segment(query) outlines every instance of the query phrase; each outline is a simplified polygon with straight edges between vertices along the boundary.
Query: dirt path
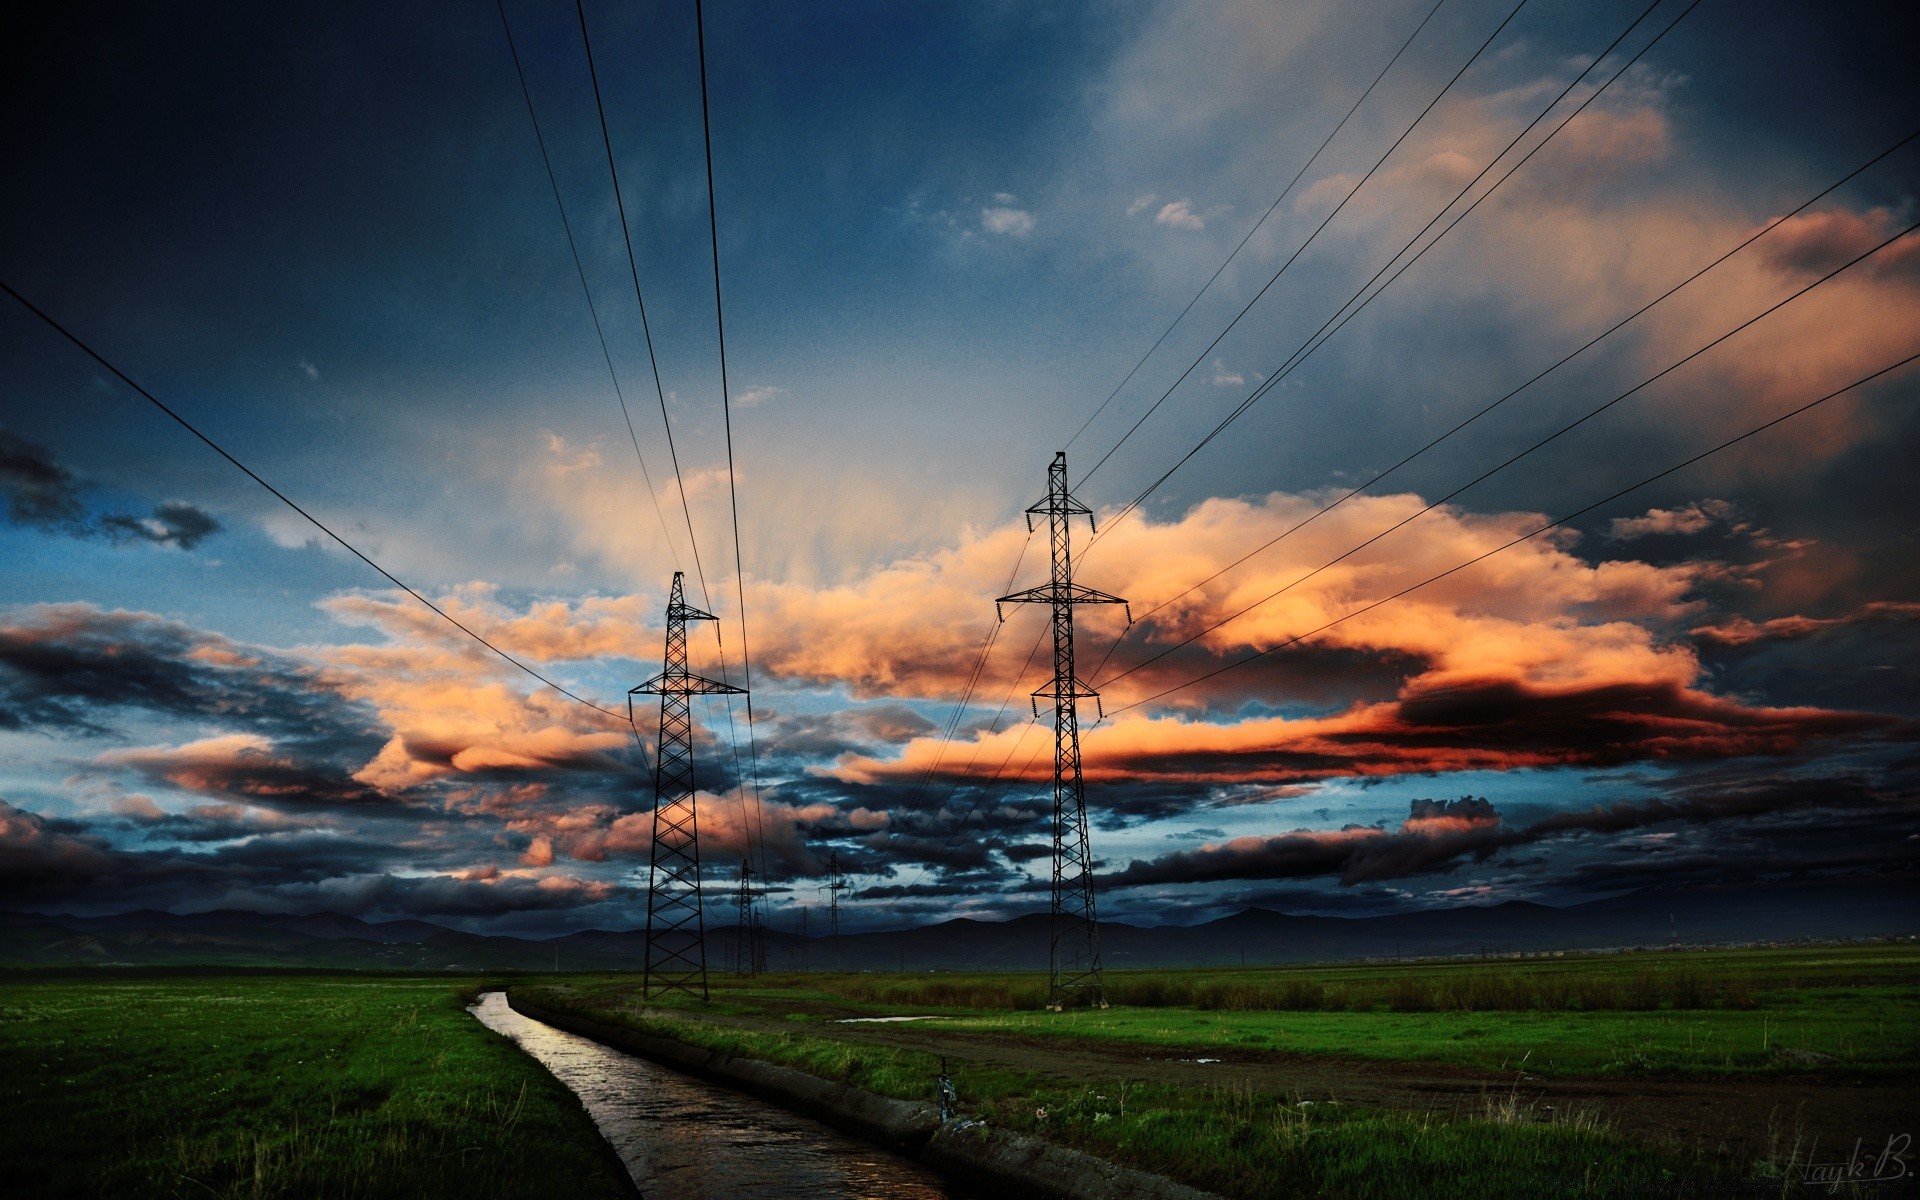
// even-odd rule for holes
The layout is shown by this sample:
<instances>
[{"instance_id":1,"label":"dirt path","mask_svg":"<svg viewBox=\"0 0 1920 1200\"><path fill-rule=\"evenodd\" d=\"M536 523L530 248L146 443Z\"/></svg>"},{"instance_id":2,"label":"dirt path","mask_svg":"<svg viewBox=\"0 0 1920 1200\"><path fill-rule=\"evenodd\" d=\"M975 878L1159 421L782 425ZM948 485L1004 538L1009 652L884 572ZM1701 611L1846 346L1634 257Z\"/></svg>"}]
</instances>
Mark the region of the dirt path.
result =
<instances>
[{"instance_id":1,"label":"dirt path","mask_svg":"<svg viewBox=\"0 0 1920 1200\"><path fill-rule=\"evenodd\" d=\"M1914 1079L1872 1082L1840 1076L1698 1078L1542 1077L1433 1063L1369 1060L1236 1049L1201 1052L1119 1042L949 1030L934 1021L806 1025L806 1032L845 1040L936 1054L961 1062L1079 1082L1134 1080L1197 1086L1245 1086L1294 1098L1460 1116L1484 1115L1490 1104L1511 1104L1541 1120L1575 1112L1590 1114L1622 1135L1746 1159L1787 1156L1797 1139L1803 1160L1817 1137L1820 1159L1845 1157L1859 1138L1876 1153L1890 1135L1920 1133L1920 1091ZM791 1021L716 1014L706 1020L762 1032L793 1032ZM647 1014L683 1018L688 1014L661 1012Z\"/></svg>"}]
</instances>

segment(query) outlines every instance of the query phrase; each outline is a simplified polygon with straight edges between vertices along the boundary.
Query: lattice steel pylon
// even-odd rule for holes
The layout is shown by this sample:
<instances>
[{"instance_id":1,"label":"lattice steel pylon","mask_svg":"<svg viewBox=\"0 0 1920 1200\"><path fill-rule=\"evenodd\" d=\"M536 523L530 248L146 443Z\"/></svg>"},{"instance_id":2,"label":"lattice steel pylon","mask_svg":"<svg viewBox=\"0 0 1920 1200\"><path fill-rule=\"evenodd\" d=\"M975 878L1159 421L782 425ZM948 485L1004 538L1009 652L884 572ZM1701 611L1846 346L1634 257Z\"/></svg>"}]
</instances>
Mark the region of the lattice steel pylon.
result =
<instances>
[{"instance_id":1,"label":"lattice steel pylon","mask_svg":"<svg viewBox=\"0 0 1920 1200\"><path fill-rule=\"evenodd\" d=\"M716 621L714 616L685 603L682 572L674 573L668 606L663 672L628 692L630 721L633 695L656 694L661 698L659 734L655 766L655 800L649 872L646 951L643 980L643 997L677 990L708 999L698 828L697 795L693 766L690 696L745 693L743 689L689 673L687 664L686 625L688 621Z\"/></svg>"},{"instance_id":2,"label":"lattice steel pylon","mask_svg":"<svg viewBox=\"0 0 1920 1200\"><path fill-rule=\"evenodd\" d=\"M829 928L829 945L832 968L837 971L843 969L840 939L839 894L848 887L839 865L837 851L831 851L828 860Z\"/></svg>"},{"instance_id":3,"label":"lattice steel pylon","mask_svg":"<svg viewBox=\"0 0 1920 1200\"><path fill-rule=\"evenodd\" d=\"M1051 604L1055 670L1052 682L1032 693L1036 719L1041 697L1052 701L1056 736L1053 781L1053 857L1049 1005L1055 1011L1084 1002L1104 1009L1107 1005L1102 984L1095 901L1082 772L1077 701L1099 695L1076 677L1073 640L1073 606L1080 604L1122 604L1126 600L1073 583L1069 518L1085 515L1093 526L1092 511L1075 500L1068 489L1066 454L1058 451L1049 469L1048 498L1026 510L1030 532L1036 515L1048 517L1052 569L1049 583L996 599L996 612L1004 621L1004 603Z\"/></svg>"},{"instance_id":4,"label":"lattice steel pylon","mask_svg":"<svg viewBox=\"0 0 1920 1200\"><path fill-rule=\"evenodd\" d=\"M757 896L752 884L752 869L749 861L743 858L740 864L736 897L737 914L733 969L737 975L755 975L765 971L765 946Z\"/></svg>"}]
</instances>

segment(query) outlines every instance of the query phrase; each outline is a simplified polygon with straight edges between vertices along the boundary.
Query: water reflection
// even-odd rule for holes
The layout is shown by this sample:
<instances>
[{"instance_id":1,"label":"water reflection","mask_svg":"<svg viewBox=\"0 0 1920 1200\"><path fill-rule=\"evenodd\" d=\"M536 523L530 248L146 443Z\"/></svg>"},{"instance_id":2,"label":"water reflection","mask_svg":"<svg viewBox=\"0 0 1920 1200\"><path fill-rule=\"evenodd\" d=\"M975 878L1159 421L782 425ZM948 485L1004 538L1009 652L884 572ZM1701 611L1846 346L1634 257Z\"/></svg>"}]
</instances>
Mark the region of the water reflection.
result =
<instances>
[{"instance_id":1,"label":"water reflection","mask_svg":"<svg viewBox=\"0 0 1920 1200\"><path fill-rule=\"evenodd\" d=\"M511 1010L502 992L489 992L470 1009L486 1026L510 1037L574 1091L627 1166L646 1200L750 1200L795 1197L847 1197L862 1200L953 1200L970 1195L920 1165L772 1105L690 1077L533 1020Z\"/></svg>"}]
</instances>

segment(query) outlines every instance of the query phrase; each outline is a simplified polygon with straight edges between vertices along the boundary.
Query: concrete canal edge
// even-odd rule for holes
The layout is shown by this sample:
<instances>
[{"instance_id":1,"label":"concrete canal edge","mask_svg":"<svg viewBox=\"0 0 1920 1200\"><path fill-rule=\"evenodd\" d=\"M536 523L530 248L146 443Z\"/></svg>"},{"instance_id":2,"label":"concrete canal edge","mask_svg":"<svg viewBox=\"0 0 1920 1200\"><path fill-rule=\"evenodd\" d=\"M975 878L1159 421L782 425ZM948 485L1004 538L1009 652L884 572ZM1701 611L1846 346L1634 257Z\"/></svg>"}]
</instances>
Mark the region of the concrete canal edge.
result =
<instances>
[{"instance_id":1,"label":"concrete canal edge","mask_svg":"<svg viewBox=\"0 0 1920 1200\"><path fill-rule=\"evenodd\" d=\"M1039 1200L1220 1200L1216 1196L1158 1176L1034 1138L962 1123L942 1124L931 1104L906 1102L825 1080L801 1071L755 1059L740 1058L571 1013L549 1009L513 996L510 989L506 997L511 1008L530 1018L754 1096L911 1157L952 1178L1004 1195Z\"/></svg>"}]
</instances>

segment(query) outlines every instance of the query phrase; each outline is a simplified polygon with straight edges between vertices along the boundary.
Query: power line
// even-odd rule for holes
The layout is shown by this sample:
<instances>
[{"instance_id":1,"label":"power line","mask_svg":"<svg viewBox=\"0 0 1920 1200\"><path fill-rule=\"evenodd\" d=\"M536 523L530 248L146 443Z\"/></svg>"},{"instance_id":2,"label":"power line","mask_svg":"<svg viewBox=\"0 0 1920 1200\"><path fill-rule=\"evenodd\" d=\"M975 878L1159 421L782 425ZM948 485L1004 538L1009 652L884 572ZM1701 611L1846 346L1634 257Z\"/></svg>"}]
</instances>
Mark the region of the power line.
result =
<instances>
[{"instance_id":1,"label":"power line","mask_svg":"<svg viewBox=\"0 0 1920 1200\"><path fill-rule=\"evenodd\" d=\"M1446 1L1437 1L1329 133L1322 140L1279 193L1266 211L1248 230L1233 250L1143 355L1067 442L1069 449L1119 394L1242 250L1326 148L1393 68ZM916 805L935 774L975 688L1002 626L995 622L984 644L961 698L947 724L933 760L917 786L911 803ZM1028 655L1027 666L1044 638L1043 629ZM1019 559L1002 592L1009 591L1020 564ZM995 725L1014 693L1010 690L994 720ZM1027 669L1024 665L1015 676L1014 690ZM957 782L942 800L942 806L959 787ZM1030 531L1028 542L1022 544L1021 559L1032 538ZM961 824L973 813L971 807Z\"/></svg>"},{"instance_id":2,"label":"power line","mask_svg":"<svg viewBox=\"0 0 1920 1200\"><path fill-rule=\"evenodd\" d=\"M1067 442L1064 448L1070 450L1078 439L1105 410L1160 347L1277 209L1307 171L1368 98L1444 4L1446 0L1437 0L1422 20L1333 128L1306 159L1263 214L1253 224L1232 251L1149 348Z\"/></svg>"},{"instance_id":3,"label":"power line","mask_svg":"<svg viewBox=\"0 0 1920 1200\"><path fill-rule=\"evenodd\" d=\"M990 626L987 638L977 656L961 697L947 721L933 759L907 803L908 809L917 808L939 766L983 674L985 666L1005 624L997 621ZM1029 531L1006 582L998 595L1010 591L1034 534ZM1007 707L1003 701L1001 712ZM1030 651L1028 662L1033 658ZM1035 650L1039 643L1036 638Z\"/></svg>"},{"instance_id":4,"label":"power line","mask_svg":"<svg viewBox=\"0 0 1920 1200\"><path fill-rule=\"evenodd\" d=\"M1244 563L1377 484L1480 419L1697 280L1790 219L1802 213L1920 136L1918 127L1882 151L1786 213L1768 223L1612 325L1402 459L1318 509L1253 550L1142 613L1136 620L1136 627L1144 624L1151 616Z\"/></svg>"},{"instance_id":5,"label":"power line","mask_svg":"<svg viewBox=\"0 0 1920 1200\"><path fill-rule=\"evenodd\" d=\"M1210 679L1305 640L1466 569L1486 559L1557 528L1816 407L1920 360L1919 351L1845 386L1791 410L1633 484L1444 571L1308 631L1224 665L1191 680L1115 709L1113 716L1137 708ZM985 846L962 870L969 870L985 856ZM925 874L924 868L912 883L917 884ZM1029 768L1038 755L1038 751L1027 760ZM1014 754L1011 750L1005 762L1010 762Z\"/></svg>"},{"instance_id":6,"label":"power line","mask_svg":"<svg viewBox=\"0 0 1920 1200\"><path fill-rule=\"evenodd\" d=\"M712 606L678 457L646 311L617 169L613 152L582 0L576 0L576 13L585 51L606 159L613 188L630 275L641 319L644 338L682 506L691 548L704 600L708 607Z\"/></svg>"},{"instance_id":7,"label":"power line","mask_svg":"<svg viewBox=\"0 0 1920 1200\"><path fill-rule=\"evenodd\" d=\"M1037 724L1037 718L1029 723L1001 763L974 797L973 801L943 839L935 857L944 852L975 813L1012 758L1018 747ZM988 736L998 731L999 722L1021 684L1048 632L1048 626L1043 624L1021 667L1012 676L1008 691L985 731ZM943 811L965 781L965 774L978 759L980 743L977 739L973 751L965 765L958 770L958 776L941 798L935 811ZM938 765L938 759L923 777L923 786L930 781ZM914 882L926 874L924 866Z\"/></svg>"},{"instance_id":8,"label":"power line","mask_svg":"<svg viewBox=\"0 0 1920 1200\"><path fill-rule=\"evenodd\" d=\"M1354 301L1364 295L1369 287L1440 220L1451 207L1467 194L1516 146L1590 73L1643 21L1664 1L1655 1L1583 70L1504 148L1497 154L1404 245L1398 250L1298 348L1246 398L1217 423L1215 427L1109 520L1109 530L1120 519L1137 508L1187 462L1284 379L1325 340L1320 335L1331 336L1344 321L1341 316ZM1636 53L1598 89L1590 95L1538 144L1471 206L1459 215L1463 217L1508 179L1536 152L1566 127L1568 123L1603 93L1694 9L1702 0L1693 0L1680 14ZM1426 249L1437 243L1452 227L1451 223ZM1347 317L1359 312L1356 307Z\"/></svg>"},{"instance_id":9,"label":"power line","mask_svg":"<svg viewBox=\"0 0 1920 1200\"><path fill-rule=\"evenodd\" d=\"M979 788L969 810L952 827L930 859L937 859L946 852L977 812L982 812L981 803L989 796L1026 739L1038 726L1038 721L1028 721L1001 762ZM1044 742L1036 748L1016 775L1023 776L1048 746ZM901 887L902 892L909 891L925 878L931 865L923 865L911 881ZM985 807L983 814L992 812L1014 787L1011 783ZM961 870L969 870L984 856L984 852ZM960 787L957 781L949 796Z\"/></svg>"},{"instance_id":10,"label":"power line","mask_svg":"<svg viewBox=\"0 0 1920 1200\"><path fill-rule=\"evenodd\" d=\"M1427 106L1403 132L1397 140L1389 147L1387 151L1367 174L1348 194L1341 202L1340 206L1335 209L1315 230L1301 246L1295 250L1292 256L1282 264L1281 268L1262 290L1242 309L1239 315L1235 317L1233 322L1217 337L1199 357L1194 360L1194 364L1189 366L1179 379L1163 395L1159 401L1137 420L1132 428L1130 428L1127 434L1123 436L1120 443L1116 443L1095 465L1095 470L1110 457L1113 452L1131 435L1133 431L1138 429L1145 419L1150 416L1154 408L1158 407L1161 401L1164 401L1179 384L1192 371L1193 366L1206 359L1206 357L1218 343L1238 322L1265 293L1288 267L1299 255L1305 248L1331 220L1352 197L1371 177L1398 146L1426 116L1446 93L1472 65L1485 50L1513 18L1518 12L1521 7L1524 7L1525 0L1506 16L1507 17L1482 44L1469 59L1449 81L1447 85L1441 90ZM1129 372L1127 377L1121 381L1121 383L1098 408L1095 412L1080 428L1076 433L1073 440L1076 440L1089 427L1093 420L1098 416L1100 411L1103 411L1126 383L1146 360L1159 346L1171 332L1172 330L1193 306L1198 300L1200 296L1224 270L1227 264L1231 262L1233 257L1237 255L1254 233L1266 219L1278 206L1285 196L1304 174L1325 147L1339 131L1358 108L1386 74L1404 53L1408 47L1437 11L1440 5L1436 4L1433 9L1429 11L1427 15L1409 38L1402 45L1379 75L1375 79L1355 102L1341 121L1327 136L1320 145L1301 167L1294 177L1282 191L1259 221L1249 230L1235 250L1214 274L1209 280L1207 285L1203 285L1200 293L1197 293L1193 300L1189 302L1187 306L1175 320L1174 324L1169 326L1167 330L1161 336L1148 351L1146 355L1135 366L1133 370ZM1605 55L1618 45L1619 41L1629 34L1633 28L1637 27L1641 20L1657 6L1660 0L1655 0L1655 4L1651 6L1638 18L1632 23L1627 28L1607 49L1590 64L1588 68L1575 78L1574 82L1568 85L1569 92L1573 86L1577 85L1579 79L1584 77L1592 68L1592 66L1597 64L1604 59ZM971 815L973 810L971 808L968 813L949 835L950 841L952 836L958 833L960 828L964 826L965 822ZM930 766L926 775L925 779L930 779L938 765L939 757L937 755L934 764ZM1107 652L1109 658L1115 646L1119 643L1116 641L1114 644L1110 645ZM1552 105L1558 103L1559 97L1556 97L1555 101L1549 105L1547 111L1551 111ZM957 782L953 788L949 790L949 796L959 787ZM976 797L975 804L977 808L980 797ZM1104 666L1106 658L1102 658L1101 666ZM1496 156L1494 161L1496 164L1500 156ZM1036 651L1039 643L1037 639L1035 645ZM942 750L944 750L945 741L943 738ZM1090 469L1088 473L1089 478L1093 472ZM1537 124L1539 118L1536 118L1534 124ZM1563 91L1561 94L1562 97L1567 93ZM1445 209L1443 208L1441 215L1444 215ZM1529 125L1529 130L1534 126ZM1028 660L1031 661L1031 653ZM1494 164L1490 163L1489 168ZM1700 0L1695 0L1696 4ZM1428 226L1431 227L1431 221ZM1395 258L1399 256L1396 253ZM1469 187L1473 186L1469 183ZM1504 155L1505 151L1501 153Z\"/></svg>"},{"instance_id":11,"label":"power line","mask_svg":"<svg viewBox=\"0 0 1920 1200\"><path fill-rule=\"evenodd\" d=\"M1587 413L1575 421L1536 443L1527 449L1509 458L1504 462L1480 475L1447 495L1429 504L1418 512L1391 527L1376 534L1332 560L1294 580L1283 587L1223 618L1179 642L1172 645L1122 672L1098 681L1098 686L1105 686L1134 673L1156 661L1188 645L1260 606L1274 599L1309 579L1361 550L1428 512L1433 510L1464 491L1545 445L1614 405L1623 401L1662 377L1756 323L1768 315L1831 279L1839 274L1911 233L1916 229L1920 229L1920 220L1905 229L1893 235L1873 248L1857 256L1846 263L1830 271L1825 275L1781 300L1760 313L1722 334L1711 341L1641 382L1631 389L1619 395ZM1221 669L1209 673L1189 682L1156 694L1141 701L1137 701L1113 710L1115 714L1126 711L1163 696L1203 681L1224 670L1259 657L1322 631L1349 618L1367 610L1363 609L1302 635L1291 642L1283 643L1269 648ZM1565 517L1554 523L1536 530L1522 538L1507 544L1510 546L1526 539L1578 517L1593 508L1617 498L1627 492L1622 492L1582 509ZM1701 455L1642 482L1626 490L1631 491L1652 482L1673 472L1705 455ZM1858 386L1892 370L1896 369L1909 359L1897 364L1862 380L1857 381L1841 391L1845 391ZM960 833L974 813L971 808L968 814L956 825L949 835L949 841ZM1762 426L1757 429L1742 435L1708 453L1712 453L1753 434L1769 426ZM1387 599L1394 599L1435 580L1431 579ZM1118 638L1113 645L1108 648L1109 658L1113 650L1120 643ZM1803 408L1778 419L1770 425L1804 410ZM1833 397L1831 395L1813 403L1817 404ZM1895 149L1900 148L1898 143L1885 153L1890 153ZM1920 136L1920 131L1916 131L1916 136ZM1437 579L1444 576L1437 576L1433 579ZM997 780L998 771L994 776ZM941 848L944 852L945 843ZM924 876L924 869L920 875ZM1472 565L1468 563L1461 566ZM1011 752L1008 757L1010 762ZM1457 567L1453 570L1462 569ZM1375 605L1368 607L1378 607Z\"/></svg>"},{"instance_id":12,"label":"power line","mask_svg":"<svg viewBox=\"0 0 1920 1200\"><path fill-rule=\"evenodd\" d=\"M641 469L648 496L655 510L670 556L678 568L677 550L664 517L611 356L558 184L503 1L495 0L523 97L569 249L624 422Z\"/></svg>"},{"instance_id":13,"label":"power line","mask_svg":"<svg viewBox=\"0 0 1920 1200\"><path fill-rule=\"evenodd\" d=\"M1169 397L1234 328L1374 175L1391 155L1426 117L1525 6L1528 0L1519 2L1371 167L1361 179L1293 252L1269 280L1164 392L1100 458L1082 478L1083 486Z\"/></svg>"},{"instance_id":14,"label":"power line","mask_svg":"<svg viewBox=\"0 0 1920 1200\"><path fill-rule=\"evenodd\" d=\"M1354 188L1300 246L1294 252L1261 290L1240 312L1228 326L1186 370L1148 410L1135 423L1122 438L1101 457L1083 479L1083 483L1106 461L1159 406L1186 377L1200 361L1204 360L1211 351L1266 292L1280 276L1299 256L1318 234L1372 176L1399 145L1438 103L1487 47L1511 21L1525 5L1526 0L1521 1L1477 49L1434 98L1402 133ZM1234 251L1196 295L1186 306L1181 313L1128 374L1107 398L1083 424L1071 440L1077 440L1091 424L1094 419L1107 407L1118 393L1159 346L1191 309L1198 300L1225 269L1225 268L1247 243L1260 226L1275 209L1315 160L1362 104L1368 96L1391 69L1436 13L1444 0L1440 0L1427 14L1420 24L1396 52L1386 66L1361 95L1347 113L1303 164L1259 221L1248 231ZM948 842L963 828L984 795L975 798L974 805L969 811L948 835ZM1029 654L1028 659L1029 665L1045 634L1044 628L1040 637L1036 638L1033 649ZM937 754L934 764L930 766L925 778L929 780L937 768L939 759ZM959 788L957 782L948 792L949 797ZM1016 675L1013 687L1017 689L1020 676ZM942 752L944 751L945 739L943 739ZM1011 753L1006 761L1011 762ZM1002 712L1006 708L1003 701ZM992 643L990 634L989 647ZM1021 674L1026 670L1023 666ZM1003 762L1002 769L1007 765ZM997 779L998 770L994 775ZM1012 692L1008 693L1010 700Z\"/></svg>"},{"instance_id":15,"label":"power line","mask_svg":"<svg viewBox=\"0 0 1920 1200\"><path fill-rule=\"evenodd\" d=\"M703 4L696 0L696 34L699 68L704 155L709 204L711 256L715 296L715 312L722 394L732 531L736 566L736 584L741 630L741 651L750 759L755 805L754 823L761 843L761 878L766 880L764 811L757 761L757 736L754 726L751 665L738 508L738 496L731 422L731 397L728 378L717 226L717 204L715 195L704 31ZM730 698L728 702L730 726L732 721Z\"/></svg>"},{"instance_id":16,"label":"power line","mask_svg":"<svg viewBox=\"0 0 1920 1200\"><path fill-rule=\"evenodd\" d=\"M1380 531L1327 562L1243 608L1103 681L1108 684L1134 673L1296 587L1437 508L1625 400L1852 267L1920 228L1920 219L1778 301L1609 400L1431 502L1413 514Z\"/></svg>"},{"instance_id":17,"label":"power line","mask_svg":"<svg viewBox=\"0 0 1920 1200\"><path fill-rule=\"evenodd\" d=\"M355 557L469 637L515 667L569 699L624 722L625 716L581 697L547 677L482 636L366 555L250 468L79 337L4 281L0 281L1 289L143 398Z\"/></svg>"},{"instance_id":18,"label":"power line","mask_svg":"<svg viewBox=\"0 0 1920 1200\"><path fill-rule=\"evenodd\" d=\"M1920 351L1904 358L1810 402L1804 404L1676 464L1457 565L1306 632L1226 664L1197 677L1116 709L1115 714L1137 708L1215 677L1318 634L1457 573L1484 560L1578 518L1844 394L1920 360Z\"/></svg>"}]
</instances>

